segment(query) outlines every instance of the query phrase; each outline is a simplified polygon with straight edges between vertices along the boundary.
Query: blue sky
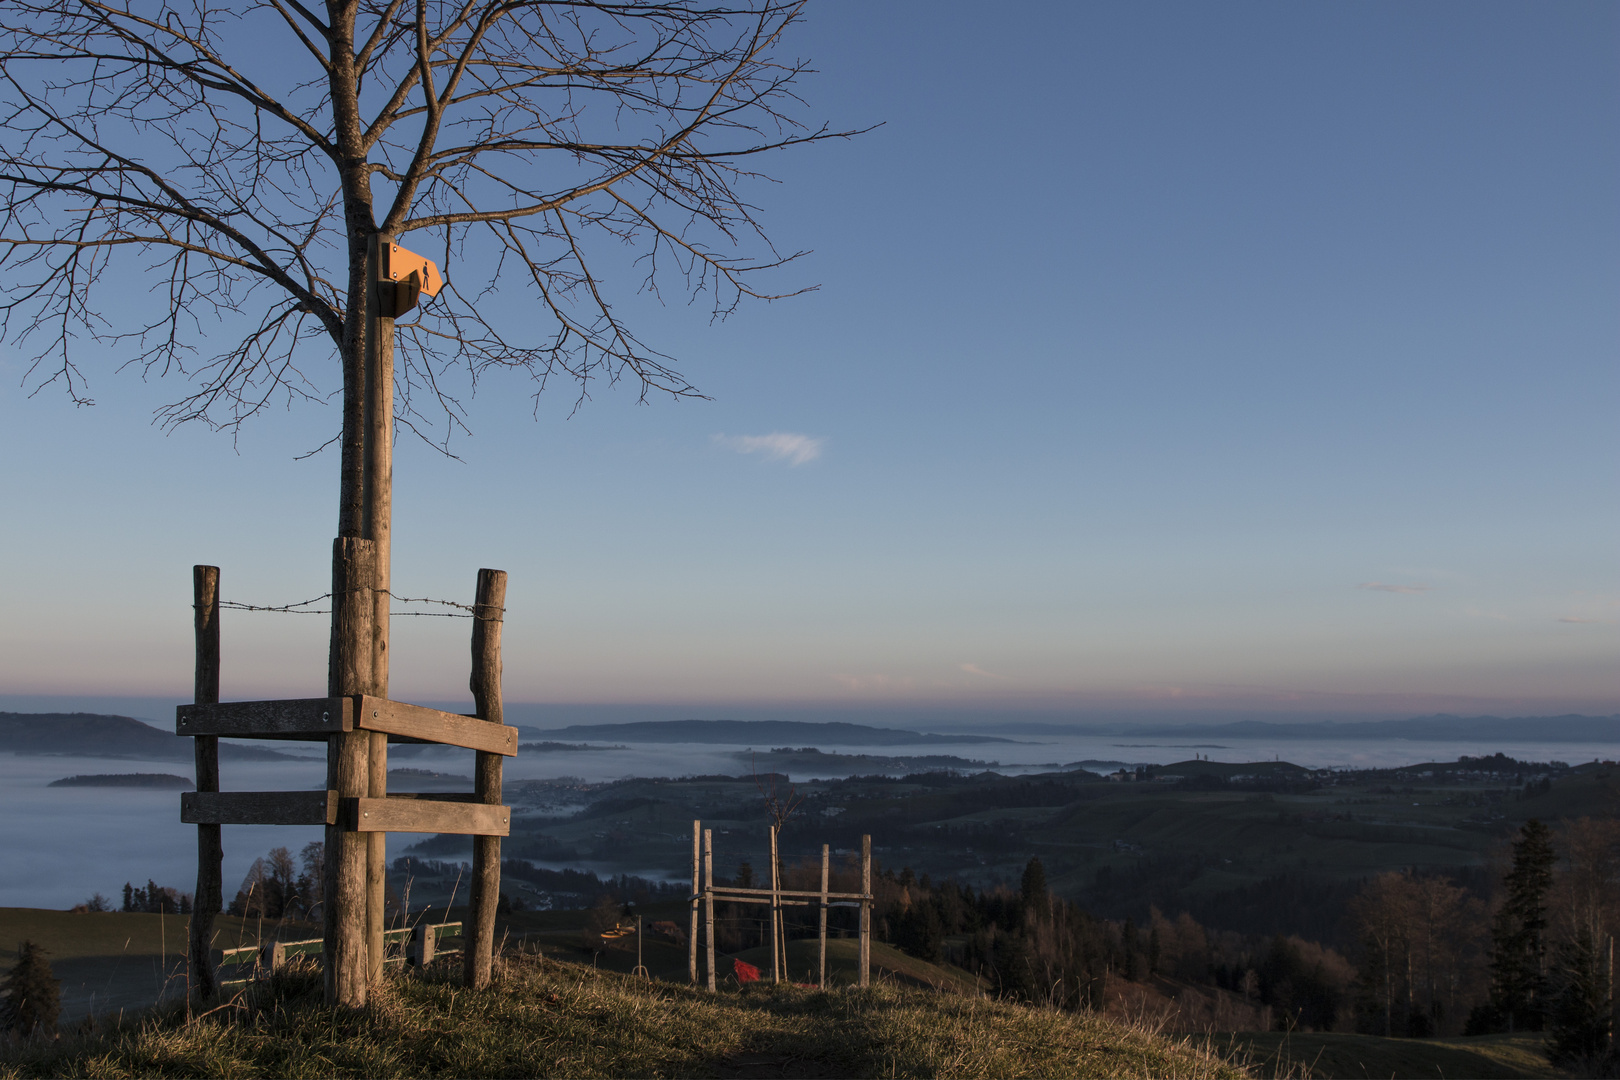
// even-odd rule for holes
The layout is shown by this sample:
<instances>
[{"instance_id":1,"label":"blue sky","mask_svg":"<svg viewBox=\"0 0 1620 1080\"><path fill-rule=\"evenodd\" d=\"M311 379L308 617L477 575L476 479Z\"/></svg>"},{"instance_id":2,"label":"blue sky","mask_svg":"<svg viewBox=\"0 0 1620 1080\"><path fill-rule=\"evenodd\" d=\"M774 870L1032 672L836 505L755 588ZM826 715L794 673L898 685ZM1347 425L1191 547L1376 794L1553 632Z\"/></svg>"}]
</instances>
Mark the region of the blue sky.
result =
<instances>
[{"instance_id":1,"label":"blue sky","mask_svg":"<svg viewBox=\"0 0 1620 1080\"><path fill-rule=\"evenodd\" d=\"M619 304L712 400L669 402L601 388L577 413L566 390L532 404L522 383L483 382L456 463L403 439L396 468L395 592L466 600L481 565L510 571L506 695L520 702L846 710L925 707L994 716L1220 710L1313 715L1620 712L1616 394L1620 263L1620 9L1608 4L890 5L815 3L786 49L815 61L804 115L874 133L781 156L755 195L780 246L814 249L781 279L820 290L713 323L675 298L662 308L621 279ZM333 454L293 461L336 430L336 408L300 407L262 417L237 441L196 428L164 435L150 417L179 387L113 372L113 355L92 372L95 408L75 408L50 388L30 399L16 348L0 356L0 499L0 707L29 695L185 697L190 687L189 565L219 563L228 599L281 603L324 593L337 492ZM323 619L232 613L225 622L226 697L316 695L326 682ZM393 697L433 702L465 697L466 629L458 620L396 619Z\"/></svg>"}]
</instances>

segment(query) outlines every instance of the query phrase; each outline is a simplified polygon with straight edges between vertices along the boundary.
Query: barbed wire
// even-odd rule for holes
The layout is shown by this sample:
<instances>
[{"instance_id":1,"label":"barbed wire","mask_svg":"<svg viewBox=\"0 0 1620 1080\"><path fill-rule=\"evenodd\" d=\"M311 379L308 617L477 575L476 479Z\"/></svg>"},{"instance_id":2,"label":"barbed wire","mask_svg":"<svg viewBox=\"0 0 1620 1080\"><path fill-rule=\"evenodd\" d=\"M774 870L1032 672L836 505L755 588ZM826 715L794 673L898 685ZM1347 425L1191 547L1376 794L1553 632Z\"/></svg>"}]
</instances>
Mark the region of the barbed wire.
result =
<instances>
[{"instance_id":1,"label":"barbed wire","mask_svg":"<svg viewBox=\"0 0 1620 1080\"><path fill-rule=\"evenodd\" d=\"M308 606L331 598L332 593L326 593L309 600L297 603L277 606L263 605L255 605L223 600L218 601L218 607L226 609L261 612L270 612L304 614L330 614L330 609L306 610Z\"/></svg>"},{"instance_id":2,"label":"barbed wire","mask_svg":"<svg viewBox=\"0 0 1620 1080\"><path fill-rule=\"evenodd\" d=\"M330 592L305 601L282 605L258 605L222 600L218 601L218 608L243 611L300 614L331 614L332 608L314 608L310 606L332 598ZM435 604L457 608L466 613L446 612L390 611L391 616L470 618L487 618L478 614L476 606L442 599L401 597L393 594L388 590L380 590L398 602L404 604ZM505 607L497 610L504 615Z\"/></svg>"}]
</instances>

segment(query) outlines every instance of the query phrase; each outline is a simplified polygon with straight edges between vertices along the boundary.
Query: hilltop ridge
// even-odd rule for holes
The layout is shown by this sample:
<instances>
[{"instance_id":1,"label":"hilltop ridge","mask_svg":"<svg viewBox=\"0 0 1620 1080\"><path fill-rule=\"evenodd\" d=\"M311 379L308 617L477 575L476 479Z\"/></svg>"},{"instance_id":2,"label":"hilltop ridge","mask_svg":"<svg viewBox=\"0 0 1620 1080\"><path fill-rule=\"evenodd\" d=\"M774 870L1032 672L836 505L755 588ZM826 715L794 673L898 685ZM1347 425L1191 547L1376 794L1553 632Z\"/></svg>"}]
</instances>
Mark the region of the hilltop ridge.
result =
<instances>
[{"instance_id":1,"label":"hilltop ridge","mask_svg":"<svg viewBox=\"0 0 1620 1080\"><path fill-rule=\"evenodd\" d=\"M523 732L560 740L629 741L647 743L698 743L783 745L903 746L955 744L1009 744L1018 740L986 735L946 735L891 728L879 728L844 722L710 720L689 719L670 721L644 721L608 724L580 725L549 729L522 727Z\"/></svg>"},{"instance_id":2,"label":"hilltop ridge","mask_svg":"<svg viewBox=\"0 0 1620 1080\"><path fill-rule=\"evenodd\" d=\"M46 755L193 762L194 752L192 741L128 716L81 713L26 713L0 712L0 752ZM220 743L220 756L227 760L290 760L297 757L269 749L225 740Z\"/></svg>"},{"instance_id":3,"label":"hilltop ridge","mask_svg":"<svg viewBox=\"0 0 1620 1080\"><path fill-rule=\"evenodd\" d=\"M892 985L825 991L759 985L716 994L527 956L502 959L493 988L473 993L462 988L458 965L443 965L421 977L390 979L369 1007L338 1023L320 1003L320 973L305 969L254 990L240 1008L191 1023L178 1006L156 1013L142 1023L4 1053L0 1075L447 1076L1141 1077L1240 1078L1244 1071L1188 1040L1163 1037L1089 1013L1071 1013Z\"/></svg>"}]
</instances>

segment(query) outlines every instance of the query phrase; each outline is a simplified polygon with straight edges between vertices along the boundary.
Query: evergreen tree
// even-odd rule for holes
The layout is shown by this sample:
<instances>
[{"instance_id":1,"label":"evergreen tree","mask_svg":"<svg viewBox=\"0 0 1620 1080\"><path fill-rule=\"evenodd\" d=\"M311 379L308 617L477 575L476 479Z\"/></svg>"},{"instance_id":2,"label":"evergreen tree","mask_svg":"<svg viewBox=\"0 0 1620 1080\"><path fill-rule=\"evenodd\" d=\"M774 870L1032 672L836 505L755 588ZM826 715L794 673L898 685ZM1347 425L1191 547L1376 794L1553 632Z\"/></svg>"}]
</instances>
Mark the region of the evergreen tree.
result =
<instances>
[{"instance_id":1,"label":"evergreen tree","mask_svg":"<svg viewBox=\"0 0 1620 1080\"><path fill-rule=\"evenodd\" d=\"M4 994L0 996L0 1030L24 1036L39 1032L47 1034L54 1032L60 1012L59 981L54 978L44 950L26 939L19 948L19 960L8 978Z\"/></svg>"},{"instance_id":2,"label":"evergreen tree","mask_svg":"<svg viewBox=\"0 0 1620 1080\"><path fill-rule=\"evenodd\" d=\"M1034 907L1045 904L1047 896L1047 885L1043 866L1038 858L1032 857L1027 864L1022 877L1020 894L1025 907Z\"/></svg>"},{"instance_id":3,"label":"evergreen tree","mask_svg":"<svg viewBox=\"0 0 1620 1080\"><path fill-rule=\"evenodd\" d=\"M1557 952L1558 963L1550 998L1548 1052L1555 1064L1585 1072L1583 1067L1597 1062L1609 1052L1611 1044L1612 1004L1606 949L1601 950L1585 928L1580 928L1571 941L1563 942ZM1614 1075L1606 1070L1600 1075Z\"/></svg>"},{"instance_id":4,"label":"evergreen tree","mask_svg":"<svg viewBox=\"0 0 1620 1080\"><path fill-rule=\"evenodd\" d=\"M1546 937L1546 895L1552 883L1552 869L1556 860L1548 827L1533 818L1523 826L1513 846L1513 866L1503 880L1507 895L1493 922L1490 997L1489 1008L1497 1025L1509 1031L1542 1030L1547 1010Z\"/></svg>"}]
</instances>

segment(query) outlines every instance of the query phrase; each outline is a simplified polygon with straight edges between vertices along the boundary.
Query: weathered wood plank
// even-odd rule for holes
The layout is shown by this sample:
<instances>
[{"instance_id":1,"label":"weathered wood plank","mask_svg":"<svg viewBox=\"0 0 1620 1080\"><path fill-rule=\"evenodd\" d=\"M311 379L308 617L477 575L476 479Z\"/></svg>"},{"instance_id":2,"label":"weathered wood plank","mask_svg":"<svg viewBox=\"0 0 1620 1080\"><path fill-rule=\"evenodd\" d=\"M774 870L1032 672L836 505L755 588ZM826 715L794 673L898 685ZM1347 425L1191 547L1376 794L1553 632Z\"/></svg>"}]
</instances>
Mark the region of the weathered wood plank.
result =
<instances>
[{"instance_id":1,"label":"weathered wood plank","mask_svg":"<svg viewBox=\"0 0 1620 1080\"><path fill-rule=\"evenodd\" d=\"M345 824L359 832L415 832L502 836L509 836L511 811L508 806L475 804L424 799L362 798L346 802L343 813Z\"/></svg>"},{"instance_id":2,"label":"weathered wood plank","mask_svg":"<svg viewBox=\"0 0 1620 1080\"><path fill-rule=\"evenodd\" d=\"M799 890L781 889L777 890L748 888L725 885L715 885L712 890L718 896L729 898L739 895L750 895L768 897L775 895L782 897L807 898L815 899L821 897L822 893L816 890ZM873 900L871 894L832 892L827 892L827 896L834 899L856 901Z\"/></svg>"},{"instance_id":3,"label":"weathered wood plank","mask_svg":"<svg viewBox=\"0 0 1620 1080\"><path fill-rule=\"evenodd\" d=\"M463 747L504 756L516 756L519 737L517 729L477 718L368 696L360 700L356 721L360 728L433 743Z\"/></svg>"},{"instance_id":4,"label":"weathered wood plank","mask_svg":"<svg viewBox=\"0 0 1620 1080\"><path fill-rule=\"evenodd\" d=\"M196 704L177 706L177 735L323 740L335 733L352 730L354 705L350 697L324 698Z\"/></svg>"},{"instance_id":5,"label":"weathered wood plank","mask_svg":"<svg viewBox=\"0 0 1620 1080\"><path fill-rule=\"evenodd\" d=\"M516 755L519 737L518 729L472 717L366 695L325 698L184 705L177 707L176 733L183 736L217 736L246 738L319 740L338 733L357 729L385 734L393 741L423 742L457 746L504 756Z\"/></svg>"},{"instance_id":6,"label":"weathered wood plank","mask_svg":"<svg viewBox=\"0 0 1620 1080\"><path fill-rule=\"evenodd\" d=\"M458 803L480 803L484 801L475 793L465 792L391 792L386 792L386 797L390 799L422 800Z\"/></svg>"},{"instance_id":7,"label":"weathered wood plank","mask_svg":"<svg viewBox=\"0 0 1620 1080\"><path fill-rule=\"evenodd\" d=\"M294 792L183 792L181 814L183 823L216 825L233 824L310 825L331 825L337 822L338 796L336 790Z\"/></svg>"}]
</instances>

